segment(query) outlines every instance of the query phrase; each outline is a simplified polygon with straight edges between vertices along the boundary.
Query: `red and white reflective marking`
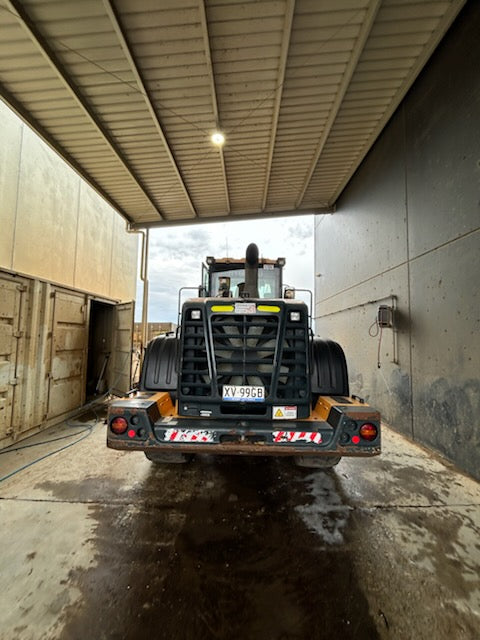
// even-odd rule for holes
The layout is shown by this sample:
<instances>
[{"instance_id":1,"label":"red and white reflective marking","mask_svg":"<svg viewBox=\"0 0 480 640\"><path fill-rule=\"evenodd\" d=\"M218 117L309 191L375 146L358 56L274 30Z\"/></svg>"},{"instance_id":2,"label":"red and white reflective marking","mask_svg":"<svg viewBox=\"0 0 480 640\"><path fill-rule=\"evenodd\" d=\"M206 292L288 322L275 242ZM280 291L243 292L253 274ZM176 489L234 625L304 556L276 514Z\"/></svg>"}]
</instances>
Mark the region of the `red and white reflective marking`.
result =
<instances>
[{"instance_id":1,"label":"red and white reflective marking","mask_svg":"<svg viewBox=\"0 0 480 640\"><path fill-rule=\"evenodd\" d=\"M214 442L214 434L212 431L202 430L193 430L171 429L166 429L164 436L164 441L175 442L194 442L205 443Z\"/></svg>"},{"instance_id":2,"label":"red and white reflective marking","mask_svg":"<svg viewBox=\"0 0 480 640\"><path fill-rule=\"evenodd\" d=\"M322 434L318 432L309 432L287 431L273 431L272 434L274 443L282 444L284 443L305 442L309 443L318 444L322 443Z\"/></svg>"}]
</instances>

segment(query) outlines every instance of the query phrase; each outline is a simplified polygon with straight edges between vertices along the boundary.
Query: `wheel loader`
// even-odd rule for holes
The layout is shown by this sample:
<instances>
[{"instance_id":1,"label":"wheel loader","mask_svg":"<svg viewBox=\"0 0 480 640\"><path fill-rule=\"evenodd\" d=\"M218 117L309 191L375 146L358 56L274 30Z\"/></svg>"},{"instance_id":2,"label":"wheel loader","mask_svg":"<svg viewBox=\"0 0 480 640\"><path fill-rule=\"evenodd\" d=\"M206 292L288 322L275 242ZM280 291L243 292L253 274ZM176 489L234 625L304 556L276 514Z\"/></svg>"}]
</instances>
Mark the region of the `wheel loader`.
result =
<instances>
[{"instance_id":1,"label":"wheel loader","mask_svg":"<svg viewBox=\"0 0 480 640\"><path fill-rule=\"evenodd\" d=\"M111 402L108 414L107 446L115 449L143 451L149 460L160 463L188 462L194 454L291 456L299 466L327 468L332 467L344 456L372 456L380 453L380 415L360 398L349 395L347 367L343 350L337 342L313 336L308 305L296 299L294 289L283 287L282 276L285 259L260 259L257 245L250 244L243 259L207 257L197 297L183 302L178 333L154 338L146 347L138 388L131 396Z\"/></svg>"}]
</instances>

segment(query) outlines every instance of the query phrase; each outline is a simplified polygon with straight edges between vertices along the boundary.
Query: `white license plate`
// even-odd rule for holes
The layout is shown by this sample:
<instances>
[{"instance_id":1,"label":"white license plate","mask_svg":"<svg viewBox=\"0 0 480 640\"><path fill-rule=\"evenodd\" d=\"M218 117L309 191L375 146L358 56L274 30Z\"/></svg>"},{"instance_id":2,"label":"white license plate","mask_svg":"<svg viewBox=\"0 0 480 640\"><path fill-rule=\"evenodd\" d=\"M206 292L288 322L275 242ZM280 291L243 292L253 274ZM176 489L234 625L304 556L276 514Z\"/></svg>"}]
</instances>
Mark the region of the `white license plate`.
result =
<instances>
[{"instance_id":1,"label":"white license plate","mask_svg":"<svg viewBox=\"0 0 480 640\"><path fill-rule=\"evenodd\" d=\"M231 401L262 402L265 400L265 388L261 386L247 386L225 385L223 387L223 394L222 396L224 401Z\"/></svg>"}]
</instances>

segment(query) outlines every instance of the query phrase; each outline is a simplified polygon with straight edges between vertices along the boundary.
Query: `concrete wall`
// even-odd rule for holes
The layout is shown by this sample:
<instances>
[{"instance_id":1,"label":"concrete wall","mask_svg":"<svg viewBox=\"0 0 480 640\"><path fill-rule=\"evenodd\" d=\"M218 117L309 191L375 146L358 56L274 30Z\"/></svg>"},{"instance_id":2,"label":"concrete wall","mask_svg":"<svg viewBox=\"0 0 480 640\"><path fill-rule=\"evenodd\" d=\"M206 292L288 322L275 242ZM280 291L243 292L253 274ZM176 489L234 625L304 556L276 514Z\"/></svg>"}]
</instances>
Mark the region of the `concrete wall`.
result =
<instances>
[{"instance_id":1,"label":"concrete wall","mask_svg":"<svg viewBox=\"0 0 480 640\"><path fill-rule=\"evenodd\" d=\"M136 235L127 234L124 220L0 101L0 449L75 411L85 403L88 384L88 365L105 358L105 343L99 341L89 349L89 329L99 318L91 311L97 297L113 302L134 300L135 296L138 239ZM104 304L112 336L106 335L111 353L106 376L118 388L129 389L130 349L133 320L132 305ZM119 319L130 326L119 326Z\"/></svg>"},{"instance_id":2,"label":"concrete wall","mask_svg":"<svg viewBox=\"0 0 480 640\"><path fill-rule=\"evenodd\" d=\"M344 346L349 364L352 392L363 396L381 409L386 420L406 435L437 450L473 476L480 478L480 316L480 37L480 2L468 3L339 200L336 214L316 217L315 239L316 303L316 333L336 339ZM376 336L375 315L380 303L396 306L396 330L386 329Z\"/></svg>"},{"instance_id":3,"label":"concrete wall","mask_svg":"<svg viewBox=\"0 0 480 640\"><path fill-rule=\"evenodd\" d=\"M135 298L138 236L126 233L123 219L5 105L0 103L0 268L45 279L114 300L131 300Z\"/></svg>"}]
</instances>

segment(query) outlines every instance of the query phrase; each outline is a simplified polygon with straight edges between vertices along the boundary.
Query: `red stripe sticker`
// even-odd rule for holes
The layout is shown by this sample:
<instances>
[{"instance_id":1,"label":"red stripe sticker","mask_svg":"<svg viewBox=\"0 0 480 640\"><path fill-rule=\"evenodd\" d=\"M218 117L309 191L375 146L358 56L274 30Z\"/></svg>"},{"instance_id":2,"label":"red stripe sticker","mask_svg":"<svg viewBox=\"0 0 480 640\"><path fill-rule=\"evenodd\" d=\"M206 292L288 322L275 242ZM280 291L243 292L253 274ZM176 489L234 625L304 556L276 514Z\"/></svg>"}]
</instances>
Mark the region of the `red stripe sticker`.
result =
<instances>
[{"instance_id":1,"label":"red stripe sticker","mask_svg":"<svg viewBox=\"0 0 480 640\"><path fill-rule=\"evenodd\" d=\"M297 442L304 442L318 444L322 444L322 434L318 432L277 431L272 432L273 440L276 443L285 444Z\"/></svg>"}]
</instances>

